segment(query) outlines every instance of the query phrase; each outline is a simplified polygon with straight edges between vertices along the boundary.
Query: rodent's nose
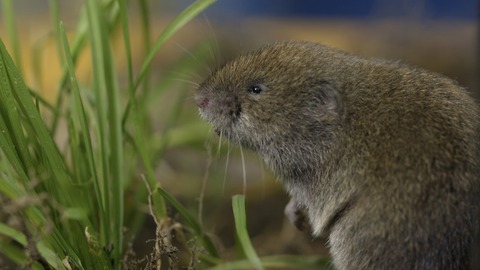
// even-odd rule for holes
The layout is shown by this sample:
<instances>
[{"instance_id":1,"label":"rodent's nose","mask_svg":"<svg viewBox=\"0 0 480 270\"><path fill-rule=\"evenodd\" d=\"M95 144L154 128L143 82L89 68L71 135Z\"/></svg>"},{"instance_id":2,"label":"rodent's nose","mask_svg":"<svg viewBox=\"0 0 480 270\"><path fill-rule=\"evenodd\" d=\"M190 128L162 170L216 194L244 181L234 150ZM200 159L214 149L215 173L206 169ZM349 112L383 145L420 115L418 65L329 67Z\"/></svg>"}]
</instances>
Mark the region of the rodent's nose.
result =
<instances>
[{"instance_id":1,"label":"rodent's nose","mask_svg":"<svg viewBox=\"0 0 480 270\"><path fill-rule=\"evenodd\" d=\"M198 107L203 109L204 108L207 106L208 106L209 102L209 98L207 97L200 96L196 96L195 99L196 103Z\"/></svg>"}]
</instances>

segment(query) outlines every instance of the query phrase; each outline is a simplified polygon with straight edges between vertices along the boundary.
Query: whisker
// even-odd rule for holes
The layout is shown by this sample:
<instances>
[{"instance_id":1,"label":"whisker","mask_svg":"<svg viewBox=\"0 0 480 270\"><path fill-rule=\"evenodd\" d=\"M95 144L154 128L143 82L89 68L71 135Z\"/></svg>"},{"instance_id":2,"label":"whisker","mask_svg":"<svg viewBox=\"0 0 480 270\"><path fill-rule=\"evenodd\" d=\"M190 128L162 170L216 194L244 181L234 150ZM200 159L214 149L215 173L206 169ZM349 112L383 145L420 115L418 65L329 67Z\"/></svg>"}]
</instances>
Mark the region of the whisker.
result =
<instances>
[{"instance_id":1,"label":"whisker","mask_svg":"<svg viewBox=\"0 0 480 270\"><path fill-rule=\"evenodd\" d=\"M222 197L225 193L225 189L227 176L229 163L231 150L231 146L229 141L227 139L227 153L225 163L224 178L222 190ZM222 136L222 133L221 134Z\"/></svg>"},{"instance_id":2,"label":"whisker","mask_svg":"<svg viewBox=\"0 0 480 270\"><path fill-rule=\"evenodd\" d=\"M239 145L240 147L240 152L242 161L242 165L243 171L242 169L243 175L243 193L245 196L246 192L246 171L245 160L243 152L243 148L240 143Z\"/></svg>"},{"instance_id":3,"label":"whisker","mask_svg":"<svg viewBox=\"0 0 480 270\"><path fill-rule=\"evenodd\" d=\"M216 153L217 157L219 156L221 149L222 142L223 136L222 137L223 133L221 130L220 134L217 147L217 151Z\"/></svg>"},{"instance_id":4,"label":"whisker","mask_svg":"<svg viewBox=\"0 0 480 270\"><path fill-rule=\"evenodd\" d=\"M176 75L182 79L186 77L187 78L193 78L196 80L200 81L204 80L204 77L195 72L190 72L184 71L180 72L180 71L173 70L168 72L171 74L172 74Z\"/></svg>"},{"instance_id":5,"label":"whisker","mask_svg":"<svg viewBox=\"0 0 480 270\"><path fill-rule=\"evenodd\" d=\"M207 139L205 143L205 147L207 151L207 164L204 176L203 177L202 182L201 189L198 200L198 219L201 227L203 227L203 214L204 198L206 190L207 183L209 178L209 175L212 164L213 157L212 152L212 143L211 145L212 136L211 136Z\"/></svg>"},{"instance_id":6,"label":"whisker","mask_svg":"<svg viewBox=\"0 0 480 270\"><path fill-rule=\"evenodd\" d=\"M262 196L266 196L265 195L267 191L267 181L266 177L265 168L263 161L257 156L258 163L260 167L260 174L261 188L261 192Z\"/></svg>"},{"instance_id":7,"label":"whisker","mask_svg":"<svg viewBox=\"0 0 480 270\"><path fill-rule=\"evenodd\" d=\"M206 66L208 69L211 74L213 72L209 66L210 65L205 65L205 63L204 61L200 61L196 55L195 55L189 50L178 43L175 43L175 45L187 54L195 61L202 66Z\"/></svg>"},{"instance_id":8,"label":"whisker","mask_svg":"<svg viewBox=\"0 0 480 270\"><path fill-rule=\"evenodd\" d=\"M199 84L192 81L186 79L176 78L172 78L172 80L182 82L187 83L197 88L199 87Z\"/></svg>"},{"instance_id":9,"label":"whisker","mask_svg":"<svg viewBox=\"0 0 480 270\"><path fill-rule=\"evenodd\" d=\"M218 42L218 38L211 24L209 19L204 14L204 18L210 31L212 36L213 36L213 41L214 43L212 47L211 45L211 52L214 58L215 67L219 67L220 65L220 48Z\"/></svg>"}]
</instances>

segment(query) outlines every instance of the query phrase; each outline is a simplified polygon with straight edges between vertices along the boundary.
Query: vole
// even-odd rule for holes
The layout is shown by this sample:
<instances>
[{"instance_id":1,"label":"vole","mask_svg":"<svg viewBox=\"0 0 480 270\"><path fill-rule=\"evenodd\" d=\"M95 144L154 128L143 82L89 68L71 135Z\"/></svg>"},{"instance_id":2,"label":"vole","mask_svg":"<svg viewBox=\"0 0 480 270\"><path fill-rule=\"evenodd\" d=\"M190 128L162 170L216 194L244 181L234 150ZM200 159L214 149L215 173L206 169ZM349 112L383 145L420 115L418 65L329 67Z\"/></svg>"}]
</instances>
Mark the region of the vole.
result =
<instances>
[{"instance_id":1,"label":"vole","mask_svg":"<svg viewBox=\"0 0 480 270\"><path fill-rule=\"evenodd\" d=\"M395 62L360 57L316 43L303 41L285 41L271 44L241 55L217 69L198 88L195 97L202 118L211 123L216 131L233 142L256 151L268 166L278 177L291 197L290 208L302 211L308 220L314 236L326 236L333 263L336 269L468 269L470 249L479 224L480 184L479 109L468 93L455 82L438 74Z\"/></svg>"}]
</instances>

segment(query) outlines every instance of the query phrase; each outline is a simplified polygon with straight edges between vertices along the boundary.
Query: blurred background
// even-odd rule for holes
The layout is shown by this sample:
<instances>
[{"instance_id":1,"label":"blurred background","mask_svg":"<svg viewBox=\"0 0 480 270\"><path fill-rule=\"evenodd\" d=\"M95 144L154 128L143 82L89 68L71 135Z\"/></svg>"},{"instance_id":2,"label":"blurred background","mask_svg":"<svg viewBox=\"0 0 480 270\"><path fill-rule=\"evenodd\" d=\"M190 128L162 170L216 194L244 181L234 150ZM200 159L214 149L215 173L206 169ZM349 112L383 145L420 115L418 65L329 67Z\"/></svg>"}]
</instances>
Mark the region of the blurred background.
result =
<instances>
[{"instance_id":1,"label":"blurred background","mask_svg":"<svg viewBox=\"0 0 480 270\"><path fill-rule=\"evenodd\" d=\"M363 56L384 58L407 63L444 74L456 80L478 97L478 22L477 18L478 4L473 0L366 0L362 1L354 0L219 0L203 14L183 29L161 49L156 57L152 77L153 83L157 82L179 62L192 60L198 64L194 70L181 71L169 77L174 82L169 87L173 90L161 98L150 101L148 109L154 116L151 121L159 133L165 124L161 115L171 112L170 97L176 95L175 89L188 87L178 121L200 121L192 98L195 87L208 74L210 69L241 52L272 41L288 39L308 40L315 41ZM200 144L196 146L183 145L169 148L164 157L157 165L156 175L163 186L192 211L202 213L204 225L218 237L218 241L228 255L235 240L230 199L233 194L243 193L243 181L246 180L248 226L252 240L260 255L287 253L292 254L313 254L319 247L327 255L322 239L313 240L307 235L298 231L283 217L283 209L288 200L280 184L269 172L255 155L245 150L243 159L238 147L222 143L221 151L217 151L218 140L216 135L205 133ZM52 28L47 0L15 0L14 5L21 57L21 66L28 85L37 91L48 100L55 101L55 91L60 72L54 40L50 38ZM170 20L193 1L182 0L150 1L151 36L153 41ZM132 15L130 19L134 62L139 67L142 54L142 43L136 35L135 30L142 22L134 17L139 6L130 1ZM60 1L62 18L68 29L73 30L75 19L81 11L82 1ZM86 53L80 60L77 75L81 81L90 81L90 56ZM120 73L126 71L124 57L119 57L116 64ZM153 226L147 227L144 231L144 239L150 239L154 235ZM118 54L122 54L121 41L114 38L112 43ZM5 39L7 30L0 17L0 36ZM198 210L199 198L203 200L203 210ZM146 245L144 240L139 240L137 246ZM7 48L13 44L5 40ZM7 16L2 10L1 16Z\"/></svg>"},{"instance_id":2,"label":"blurred background","mask_svg":"<svg viewBox=\"0 0 480 270\"><path fill-rule=\"evenodd\" d=\"M476 0L399 0L395 1L381 0L344 0L340 1L328 0L317 1L313 0L246 0L242 1L228 0L219 0L194 22L188 25L171 43L177 43L162 50L163 55L158 57L164 61L185 54L185 49L200 41L211 40L215 55L210 55L208 61L221 61L239 52L270 41L285 39L302 39L316 41L366 56L382 57L408 63L443 73L455 79L472 90L476 88L475 69L477 56L477 16L478 6ZM18 17L17 27L22 38L20 46L26 50L43 41L51 30L48 4L48 0L16 0L13 4ZM170 18L194 1L188 0L151 1L150 8L151 19L155 25L152 36L156 38ZM78 0L60 1L62 19L67 23L74 22L81 9L82 1ZM23 61L29 66L27 50ZM132 14L135 14L136 5L132 4ZM0 34L6 30L0 23ZM140 22L131 19L133 24ZM135 37L131 38L135 46Z\"/></svg>"}]
</instances>

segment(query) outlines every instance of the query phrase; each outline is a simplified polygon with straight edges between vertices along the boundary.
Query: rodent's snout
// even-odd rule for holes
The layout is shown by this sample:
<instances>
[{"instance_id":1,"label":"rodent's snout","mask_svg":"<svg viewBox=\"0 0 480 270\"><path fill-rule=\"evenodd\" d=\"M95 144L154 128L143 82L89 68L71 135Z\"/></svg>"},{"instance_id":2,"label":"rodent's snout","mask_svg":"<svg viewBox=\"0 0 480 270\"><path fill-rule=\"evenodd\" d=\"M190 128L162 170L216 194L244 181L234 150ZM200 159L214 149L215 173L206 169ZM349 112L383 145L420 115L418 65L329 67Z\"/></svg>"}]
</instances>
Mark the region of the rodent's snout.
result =
<instances>
[{"instance_id":1,"label":"rodent's snout","mask_svg":"<svg viewBox=\"0 0 480 270\"><path fill-rule=\"evenodd\" d=\"M209 102L210 102L209 98L202 95L196 95L195 98L196 105L200 108L203 109L207 106L208 106Z\"/></svg>"}]
</instances>

